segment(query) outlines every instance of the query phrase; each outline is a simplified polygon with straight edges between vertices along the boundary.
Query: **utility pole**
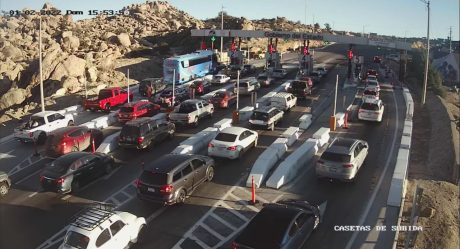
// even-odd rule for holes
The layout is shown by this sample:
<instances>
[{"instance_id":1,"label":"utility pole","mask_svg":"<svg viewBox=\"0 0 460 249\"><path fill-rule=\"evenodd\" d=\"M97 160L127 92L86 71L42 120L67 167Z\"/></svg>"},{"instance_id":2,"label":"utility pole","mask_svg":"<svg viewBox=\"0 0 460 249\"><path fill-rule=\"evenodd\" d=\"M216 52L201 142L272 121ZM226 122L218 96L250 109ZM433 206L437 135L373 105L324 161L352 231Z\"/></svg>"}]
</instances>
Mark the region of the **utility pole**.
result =
<instances>
[{"instance_id":1,"label":"utility pole","mask_svg":"<svg viewBox=\"0 0 460 249\"><path fill-rule=\"evenodd\" d=\"M130 81L129 83L130 79L129 72L129 67L127 70L127 90L128 96L127 100L128 104L130 101L129 97L130 93L130 83L129 85Z\"/></svg>"},{"instance_id":2,"label":"utility pole","mask_svg":"<svg viewBox=\"0 0 460 249\"><path fill-rule=\"evenodd\" d=\"M430 1L420 0L427 5L428 12L427 21L427 49L426 56L425 71L424 80L422 97L421 104L424 105L425 103L426 97L426 93L428 77L429 62L430 48L430 37L429 39L430 31Z\"/></svg>"},{"instance_id":3,"label":"utility pole","mask_svg":"<svg viewBox=\"0 0 460 249\"><path fill-rule=\"evenodd\" d=\"M41 14L39 17L39 61L40 87L40 91L41 107L41 111L43 112L45 111L44 94L43 83L42 64L42 23Z\"/></svg>"},{"instance_id":4,"label":"utility pole","mask_svg":"<svg viewBox=\"0 0 460 249\"><path fill-rule=\"evenodd\" d=\"M221 13L221 38L220 51L221 55L223 51L223 38L222 34L223 30L223 11L224 7L222 4Z\"/></svg>"},{"instance_id":5,"label":"utility pole","mask_svg":"<svg viewBox=\"0 0 460 249\"><path fill-rule=\"evenodd\" d=\"M307 0L305 0L304 16L305 31L307 31Z\"/></svg>"},{"instance_id":6,"label":"utility pole","mask_svg":"<svg viewBox=\"0 0 460 249\"><path fill-rule=\"evenodd\" d=\"M454 52L452 50L452 26L450 26L449 39L449 53L450 53Z\"/></svg>"}]
</instances>

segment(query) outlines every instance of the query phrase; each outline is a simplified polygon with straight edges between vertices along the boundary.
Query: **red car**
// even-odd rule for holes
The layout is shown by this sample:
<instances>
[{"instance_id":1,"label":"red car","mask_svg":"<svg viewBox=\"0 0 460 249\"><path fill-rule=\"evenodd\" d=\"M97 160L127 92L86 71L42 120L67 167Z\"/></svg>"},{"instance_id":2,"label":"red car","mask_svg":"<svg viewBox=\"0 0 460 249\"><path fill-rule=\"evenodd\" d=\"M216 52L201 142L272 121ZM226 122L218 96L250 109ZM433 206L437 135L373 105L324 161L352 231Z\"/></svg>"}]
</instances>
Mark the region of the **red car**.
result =
<instances>
[{"instance_id":1,"label":"red car","mask_svg":"<svg viewBox=\"0 0 460 249\"><path fill-rule=\"evenodd\" d=\"M144 117L150 117L160 112L160 105L154 104L146 100L139 100L141 101L132 102L124 104L120 109L118 113L118 121L121 122L126 122L137 118Z\"/></svg>"},{"instance_id":2,"label":"red car","mask_svg":"<svg viewBox=\"0 0 460 249\"><path fill-rule=\"evenodd\" d=\"M94 141L96 149L101 143L103 139L103 134L101 130L95 129L90 129L85 126L69 126L55 130L48 135L45 146L45 155L52 157L56 157L75 151L83 151L92 147L92 141Z\"/></svg>"},{"instance_id":3,"label":"red car","mask_svg":"<svg viewBox=\"0 0 460 249\"><path fill-rule=\"evenodd\" d=\"M128 93L124 90L119 87L109 87L111 88L106 88L99 91L98 97L93 98L84 100L84 109L94 111L98 110L102 110L106 112L110 112L111 108L118 105L128 102ZM129 99L132 100L133 98L133 94L131 91L129 94Z\"/></svg>"},{"instance_id":4,"label":"red car","mask_svg":"<svg viewBox=\"0 0 460 249\"><path fill-rule=\"evenodd\" d=\"M202 95L207 93L211 91L211 85L209 82L202 80L196 80L191 84L190 88L194 88L195 90L195 94L198 95Z\"/></svg>"},{"instance_id":5,"label":"red car","mask_svg":"<svg viewBox=\"0 0 460 249\"><path fill-rule=\"evenodd\" d=\"M228 108L230 105L235 104L236 104L236 96L233 92L229 91L220 91L214 94L214 96L208 101L211 103L215 106L217 106L220 108Z\"/></svg>"},{"instance_id":6,"label":"red car","mask_svg":"<svg viewBox=\"0 0 460 249\"><path fill-rule=\"evenodd\" d=\"M375 64L376 63L381 63L381 58L378 56L374 56L373 60Z\"/></svg>"}]
</instances>

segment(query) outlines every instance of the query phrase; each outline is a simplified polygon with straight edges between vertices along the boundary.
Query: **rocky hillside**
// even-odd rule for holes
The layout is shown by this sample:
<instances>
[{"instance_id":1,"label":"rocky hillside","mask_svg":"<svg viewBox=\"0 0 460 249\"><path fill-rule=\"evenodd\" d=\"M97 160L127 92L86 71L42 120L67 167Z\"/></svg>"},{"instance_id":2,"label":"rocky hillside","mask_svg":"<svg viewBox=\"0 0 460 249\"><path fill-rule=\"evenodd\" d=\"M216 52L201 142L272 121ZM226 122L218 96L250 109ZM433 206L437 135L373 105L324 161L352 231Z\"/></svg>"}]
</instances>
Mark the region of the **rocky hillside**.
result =
<instances>
[{"instance_id":1,"label":"rocky hillside","mask_svg":"<svg viewBox=\"0 0 460 249\"><path fill-rule=\"evenodd\" d=\"M169 56L175 46L186 52L198 48L200 38L190 38L190 29L199 28L218 28L220 24L220 17L201 21L163 1L147 2L140 4L134 4L123 9L128 15L106 16L101 15L91 19L76 21L70 15L42 16L42 41L43 47L42 75L44 83L45 96L62 96L81 92L86 81L88 88L105 85L117 85L126 82L125 70L130 62L139 64L132 72L146 71L138 68L142 63L131 58L136 57L147 57L154 67L161 67L161 62L164 57ZM39 54L39 16L27 15L0 17L0 122L25 114L37 106L40 80L38 52ZM272 19L250 20L225 15L225 28L240 29L258 29L300 31L312 31L312 27L293 22L281 17ZM262 52L266 50L266 42L261 39L252 39L249 43L253 52ZM297 47L301 43L280 41L277 48L281 51ZM55 8L49 4L44 4L43 9L48 10ZM1 115L8 114L8 119ZM162 72L155 68L155 72ZM15 112L19 115L10 115Z\"/></svg>"}]
</instances>

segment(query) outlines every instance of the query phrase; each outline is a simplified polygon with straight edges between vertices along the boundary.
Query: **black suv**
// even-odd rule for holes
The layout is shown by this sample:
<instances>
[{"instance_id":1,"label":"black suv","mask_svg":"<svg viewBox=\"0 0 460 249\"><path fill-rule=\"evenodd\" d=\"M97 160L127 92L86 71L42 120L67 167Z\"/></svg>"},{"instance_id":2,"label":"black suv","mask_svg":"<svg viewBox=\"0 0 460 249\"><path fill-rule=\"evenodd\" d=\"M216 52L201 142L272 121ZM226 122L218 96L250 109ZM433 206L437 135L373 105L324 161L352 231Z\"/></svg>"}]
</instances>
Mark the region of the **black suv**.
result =
<instances>
[{"instance_id":1,"label":"black suv","mask_svg":"<svg viewBox=\"0 0 460 249\"><path fill-rule=\"evenodd\" d=\"M168 205L183 203L188 195L189 195L201 184L206 181L211 181L214 175L214 167L215 163L213 159L209 157L199 155L167 154L145 166L144 170L136 181L137 193L138 198L142 200L160 203Z\"/></svg>"},{"instance_id":2,"label":"black suv","mask_svg":"<svg viewBox=\"0 0 460 249\"><path fill-rule=\"evenodd\" d=\"M126 123L123 127L119 136L118 143L120 147L129 148L134 148L141 149L150 148L154 143L162 141L167 138L173 136L175 131L175 126L173 123L165 121L154 120L148 117L144 117L138 119L132 120Z\"/></svg>"}]
</instances>

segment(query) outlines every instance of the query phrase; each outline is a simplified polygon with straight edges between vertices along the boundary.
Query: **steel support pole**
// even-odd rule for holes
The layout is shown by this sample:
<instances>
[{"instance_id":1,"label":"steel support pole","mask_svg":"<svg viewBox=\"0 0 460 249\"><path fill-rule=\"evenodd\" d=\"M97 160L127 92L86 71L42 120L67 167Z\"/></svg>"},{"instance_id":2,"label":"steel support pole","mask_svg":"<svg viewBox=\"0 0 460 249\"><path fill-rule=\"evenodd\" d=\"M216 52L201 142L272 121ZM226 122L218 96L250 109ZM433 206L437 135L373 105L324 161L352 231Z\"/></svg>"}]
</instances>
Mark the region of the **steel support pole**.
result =
<instances>
[{"instance_id":1,"label":"steel support pole","mask_svg":"<svg viewBox=\"0 0 460 249\"><path fill-rule=\"evenodd\" d=\"M426 93L428 77L429 62L430 48L430 5L430 1L428 1L426 2L428 10L427 27L427 47L425 67L425 71L423 87L422 99L421 104L424 105L425 103L426 97Z\"/></svg>"}]
</instances>

